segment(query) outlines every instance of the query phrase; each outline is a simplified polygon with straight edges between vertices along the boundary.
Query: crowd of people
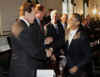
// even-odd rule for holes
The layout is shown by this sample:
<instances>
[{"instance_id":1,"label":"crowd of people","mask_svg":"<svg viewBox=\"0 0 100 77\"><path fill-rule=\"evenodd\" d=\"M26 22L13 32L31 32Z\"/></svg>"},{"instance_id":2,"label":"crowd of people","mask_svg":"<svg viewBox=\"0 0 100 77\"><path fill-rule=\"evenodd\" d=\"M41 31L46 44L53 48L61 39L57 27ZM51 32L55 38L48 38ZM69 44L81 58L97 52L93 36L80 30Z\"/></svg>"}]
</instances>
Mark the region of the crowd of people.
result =
<instances>
[{"instance_id":1,"label":"crowd of people","mask_svg":"<svg viewBox=\"0 0 100 77\"><path fill-rule=\"evenodd\" d=\"M79 14L75 13L71 14L73 15L62 14L60 18L59 15L56 9L49 9L48 13L46 13L46 10L44 6L40 4L35 4L27 2L25 2L21 5L19 13L19 17L16 21L12 26L11 31L12 34L10 38L11 38L11 42L12 52L10 64L9 75L9 77L36 77L36 71L39 69L54 69L56 73L56 76L58 77L60 73L59 65L63 57L65 56L66 59L65 60L63 63L63 70L62 68L63 73L62 76L65 77L89 77L87 73L87 65L91 60L91 55L92 57L91 50L91 49L88 37L88 29L89 29L87 20L84 20L82 23L82 18Z\"/></svg>"}]
</instances>

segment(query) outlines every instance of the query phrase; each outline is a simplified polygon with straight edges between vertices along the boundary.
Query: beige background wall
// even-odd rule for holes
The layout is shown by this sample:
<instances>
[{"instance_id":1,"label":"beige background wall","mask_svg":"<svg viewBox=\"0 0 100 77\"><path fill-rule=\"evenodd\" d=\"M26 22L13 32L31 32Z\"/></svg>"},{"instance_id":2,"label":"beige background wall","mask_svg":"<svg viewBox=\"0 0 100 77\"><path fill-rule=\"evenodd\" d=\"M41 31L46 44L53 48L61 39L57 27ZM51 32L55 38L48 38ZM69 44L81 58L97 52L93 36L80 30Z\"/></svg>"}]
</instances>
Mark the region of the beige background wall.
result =
<instances>
[{"instance_id":1,"label":"beige background wall","mask_svg":"<svg viewBox=\"0 0 100 77\"><path fill-rule=\"evenodd\" d=\"M18 16L19 7L22 2L27 1L25 0L0 0L0 32L3 31L9 31L11 27L11 26ZM57 9L59 12L60 14L62 11L62 0L40 0L41 4L43 4L46 8L47 9L52 8L53 9Z\"/></svg>"},{"instance_id":2,"label":"beige background wall","mask_svg":"<svg viewBox=\"0 0 100 77\"><path fill-rule=\"evenodd\" d=\"M0 0L0 31L6 31L10 30L10 28L12 24L16 19L18 16L18 12L19 8L18 10L20 4L24 1L26 0Z\"/></svg>"},{"instance_id":3,"label":"beige background wall","mask_svg":"<svg viewBox=\"0 0 100 77\"><path fill-rule=\"evenodd\" d=\"M10 28L11 26L18 16L18 12L20 4L24 1L27 1L25 0L0 0L0 33L3 29L3 31L7 31L11 29ZM52 9L56 9L60 12L58 13L62 13L62 0L40 0L41 4L43 4L47 9L52 8ZM89 0L89 6L88 11L91 16L93 15L92 12L94 5L94 1L97 3L95 3L97 6L97 8L100 13L100 0ZM82 0L76 0L76 5L77 3L76 10L77 12L81 12L79 11L83 9Z\"/></svg>"},{"instance_id":4,"label":"beige background wall","mask_svg":"<svg viewBox=\"0 0 100 77\"><path fill-rule=\"evenodd\" d=\"M52 8L53 9L57 9L59 13L62 13L62 0L40 0L41 4L43 4L47 9Z\"/></svg>"}]
</instances>

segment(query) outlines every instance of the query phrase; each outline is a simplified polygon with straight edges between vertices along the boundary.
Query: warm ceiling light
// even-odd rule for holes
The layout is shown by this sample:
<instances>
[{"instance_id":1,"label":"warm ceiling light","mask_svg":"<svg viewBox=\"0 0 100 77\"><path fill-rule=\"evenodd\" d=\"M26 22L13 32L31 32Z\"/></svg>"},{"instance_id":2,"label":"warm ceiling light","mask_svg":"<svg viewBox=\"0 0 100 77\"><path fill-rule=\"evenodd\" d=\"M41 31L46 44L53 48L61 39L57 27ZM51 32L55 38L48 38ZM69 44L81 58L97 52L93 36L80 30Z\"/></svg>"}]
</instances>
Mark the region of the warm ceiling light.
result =
<instances>
[{"instance_id":1,"label":"warm ceiling light","mask_svg":"<svg viewBox=\"0 0 100 77\"><path fill-rule=\"evenodd\" d=\"M97 11L96 7L94 10L93 8L93 14L96 15Z\"/></svg>"}]
</instances>

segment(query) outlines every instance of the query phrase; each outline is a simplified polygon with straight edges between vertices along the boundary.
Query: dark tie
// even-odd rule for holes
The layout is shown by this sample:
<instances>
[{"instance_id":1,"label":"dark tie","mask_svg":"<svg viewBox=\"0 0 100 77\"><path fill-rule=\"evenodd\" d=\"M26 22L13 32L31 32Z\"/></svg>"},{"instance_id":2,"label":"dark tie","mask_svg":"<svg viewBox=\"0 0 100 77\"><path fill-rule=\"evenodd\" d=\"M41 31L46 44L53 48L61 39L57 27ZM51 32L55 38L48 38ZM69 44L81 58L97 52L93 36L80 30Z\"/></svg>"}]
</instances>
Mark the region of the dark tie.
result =
<instances>
[{"instance_id":1,"label":"dark tie","mask_svg":"<svg viewBox=\"0 0 100 77\"><path fill-rule=\"evenodd\" d=\"M42 24L40 22L40 31L43 35L44 33L44 28Z\"/></svg>"},{"instance_id":2,"label":"dark tie","mask_svg":"<svg viewBox=\"0 0 100 77\"><path fill-rule=\"evenodd\" d=\"M58 27L56 25L56 32L59 33Z\"/></svg>"},{"instance_id":3,"label":"dark tie","mask_svg":"<svg viewBox=\"0 0 100 77\"><path fill-rule=\"evenodd\" d=\"M40 22L40 31L42 31L42 26Z\"/></svg>"}]
</instances>

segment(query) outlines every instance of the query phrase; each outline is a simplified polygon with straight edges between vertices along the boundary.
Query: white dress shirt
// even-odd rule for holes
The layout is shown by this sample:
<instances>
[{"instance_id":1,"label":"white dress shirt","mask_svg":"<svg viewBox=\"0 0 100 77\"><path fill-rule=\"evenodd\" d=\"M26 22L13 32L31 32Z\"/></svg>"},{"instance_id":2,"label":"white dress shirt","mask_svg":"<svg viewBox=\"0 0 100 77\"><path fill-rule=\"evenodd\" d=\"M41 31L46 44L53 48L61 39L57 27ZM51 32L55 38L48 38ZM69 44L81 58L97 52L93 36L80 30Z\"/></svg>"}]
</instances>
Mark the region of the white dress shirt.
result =
<instances>
[{"instance_id":1,"label":"white dress shirt","mask_svg":"<svg viewBox=\"0 0 100 77\"><path fill-rule=\"evenodd\" d=\"M20 17L19 19L24 21L27 25L29 28L30 24L24 17Z\"/></svg>"},{"instance_id":2,"label":"white dress shirt","mask_svg":"<svg viewBox=\"0 0 100 77\"><path fill-rule=\"evenodd\" d=\"M40 24L41 26L41 23L39 19L37 17L36 20L39 26Z\"/></svg>"},{"instance_id":3,"label":"white dress shirt","mask_svg":"<svg viewBox=\"0 0 100 77\"><path fill-rule=\"evenodd\" d=\"M53 24L54 28L57 29L58 29L58 28L57 24Z\"/></svg>"},{"instance_id":4,"label":"white dress shirt","mask_svg":"<svg viewBox=\"0 0 100 77\"><path fill-rule=\"evenodd\" d=\"M61 23L63 27L64 30L66 25L66 24Z\"/></svg>"},{"instance_id":5,"label":"white dress shirt","mask_svg":"<svg viewBox=\"0 0 100 77\"><path fill-rule=\"evenodd\" d=\"M70 46L72 40L78 29L77 29L70 31L68 37L68 42Z\"/></svg>"}]
</instances>

